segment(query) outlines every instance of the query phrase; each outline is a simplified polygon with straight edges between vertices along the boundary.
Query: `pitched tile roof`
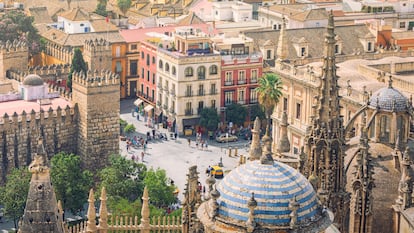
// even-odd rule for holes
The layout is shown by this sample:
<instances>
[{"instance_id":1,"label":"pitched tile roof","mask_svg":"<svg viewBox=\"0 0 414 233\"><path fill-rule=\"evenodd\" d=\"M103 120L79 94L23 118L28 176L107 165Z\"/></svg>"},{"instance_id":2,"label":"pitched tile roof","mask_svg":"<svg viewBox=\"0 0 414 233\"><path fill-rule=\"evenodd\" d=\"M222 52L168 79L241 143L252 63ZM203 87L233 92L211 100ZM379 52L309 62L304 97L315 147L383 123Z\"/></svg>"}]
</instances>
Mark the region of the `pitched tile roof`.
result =
<instances>
[{"instance_id":1,"label":"pitched tile roof","mask_svg":"<svg viewBox=\"0 0 414 233\"><path fill-rule=\"evenodd\" d=\"M177 23L178 26L188 26L194 24L200 24L205 23L202 19L197 16L194 12L190 12L188 15Z\"/></svg>"},{"instance_id":2,"label":"pitched tile roof","mask_svg":"<svg viewBox=\"0 0 414 233\"><path fill-rule=\"evenodd\" d=\"M48 23L52 23L53 22L51 17L48 13L47 8L43 6L44 7L32 7L28 9L30 15L34 17L34 24Z\"/></svg>"},{"instance_id":3,"label":"pitched tile roof","mask_svg":"<svg viewBox=\"0 0 414 233\"><path fill-rule=\"evenodd\" d=\"M42 34L43 37L58 44L62 46L71 46L76 47L83 46L85 40L96 39L100 39L102 38L107 40L112 43L118 43L125 42L124 38L120 34L118 31L108 31L84 33L71 34L67 34L64 32L54 28L49 29L49 30Z\"/></svg>"},{"instance_id":4,"label":"pitched tile roof","mask_svg":"<svg viewBox=\"0 0 414 233\"><path fill-rule=\"evenodd\" d=\"M78 7L77 7L70 10L59 14L59 16L60 16L69 20L74 21L86 21L90 19L89 14L89 13L82 9Z\"/></svg>"}]
</instances>

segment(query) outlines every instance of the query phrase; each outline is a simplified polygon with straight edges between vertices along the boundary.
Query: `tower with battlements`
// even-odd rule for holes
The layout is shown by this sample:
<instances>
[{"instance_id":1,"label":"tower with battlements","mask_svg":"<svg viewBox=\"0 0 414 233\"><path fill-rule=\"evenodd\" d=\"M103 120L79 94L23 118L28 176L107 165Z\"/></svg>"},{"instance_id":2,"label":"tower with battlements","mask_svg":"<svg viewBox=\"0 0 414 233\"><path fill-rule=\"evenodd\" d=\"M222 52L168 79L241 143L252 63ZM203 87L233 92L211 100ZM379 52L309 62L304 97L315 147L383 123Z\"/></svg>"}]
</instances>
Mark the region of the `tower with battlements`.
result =
<instances>
[{"instance_id":1,"label":"tower with battlements","mask_svg":"<svg viewBox=\"0 0 414 233\"><path fill-rule=\"evenodd\" d=\"M29 56L28 47L25 42L16 40L12 42L8 41L4 42L0 40L0 79L5 78L8 70L12 69L19 70L25 72L28 68L28 58Z\"/></svg>"},{"instance_id":2,"label":"tower with battlements","mask_svg":"<svg viewBox=\"0 0 414 233\"><path fill-rule=\"evenodd\" d=\"M108 71L96 72L88 71L88 74L80 73L73 73L72 101L77 104L79 117L78 119L77 150L82 159L83 164L88 168L94 170L101 168L107 163L109 154L119 154L119 138L120 134L119 117L120 111L119 82L119 76Z\"/></svg>"},{"instance_id":3,"label":"tower with battlements","mask_svg":"<svg viewBox=\"0 0 414 233\"><path fill-rule=\"evenodd\" d=\"M112 63L112 56L111 52L112 52L110 43L106 40L101 38L101 39L90 40L86 40L84 43L83 52L84 59L85 61L88 65L88 69L93 71L96 70L102 70L111 69Z\"/></svg>"}]
</instances>

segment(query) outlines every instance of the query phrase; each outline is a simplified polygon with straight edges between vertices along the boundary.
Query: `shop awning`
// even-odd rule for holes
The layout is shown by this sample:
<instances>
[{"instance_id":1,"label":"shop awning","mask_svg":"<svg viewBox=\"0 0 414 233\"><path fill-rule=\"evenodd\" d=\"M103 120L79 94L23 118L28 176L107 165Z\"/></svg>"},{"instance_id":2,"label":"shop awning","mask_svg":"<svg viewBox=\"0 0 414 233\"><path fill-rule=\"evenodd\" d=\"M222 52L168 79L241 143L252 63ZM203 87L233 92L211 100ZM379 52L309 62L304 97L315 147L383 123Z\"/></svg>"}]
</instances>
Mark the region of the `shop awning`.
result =
<instances>
[{"instance_id":1,"label":"shop awning","mask_svg":"<svg viewBox=\"0 0 414 233\"><path fill-rule=\"evenodd\" d=\"M134 105L137 106L138 106L144 101L140 99L138 99L134 101Z\"/></svg>"},{"instance_id":2,"label":"shop awning","mask_svg":"<svg viewBox=\"0 0 414 233\"><path fill-rule=\"evenodd\" d=\"M157 115L157 116L161 115L162 111L161 109L157 108L155 110L155 115Z\"/></svg>"},{"instance_id":3,"label":"shop awning","mask_svg":"<svg viewBox=\"0 0 414 233\"><path fill-rule=\"evenodd\" d=\"M184 126L194 126L199 124L200 118L201 117L196 117L198 118L183 119L182 121Z\"/></svg>"},{"instance_id":4,"label":"shop awning","mask_svg":"<svg viewBox=\"0 0 414 233\"><path fill-rule=\"evenodd\" d=\"M148 112L152 110L154 107L151 105L147 105L144 109L144 111Z\"/></svg>"}]
</instances>

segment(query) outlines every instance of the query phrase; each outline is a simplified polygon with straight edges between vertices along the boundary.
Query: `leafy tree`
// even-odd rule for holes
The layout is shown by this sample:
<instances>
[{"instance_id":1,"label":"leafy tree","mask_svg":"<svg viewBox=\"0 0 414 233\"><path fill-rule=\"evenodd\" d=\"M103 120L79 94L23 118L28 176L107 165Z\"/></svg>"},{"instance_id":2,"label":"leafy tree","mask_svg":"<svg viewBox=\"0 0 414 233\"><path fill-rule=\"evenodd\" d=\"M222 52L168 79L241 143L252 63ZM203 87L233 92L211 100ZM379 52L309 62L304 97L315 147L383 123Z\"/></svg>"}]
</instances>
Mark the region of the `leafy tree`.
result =
<instances>
[{"instance_id":1,"label":"leafy tree","mask_svg":"<svg viewBox=\"0 0 414 233\"><path fill-rule=\"evenodd\" d=\"M37 29L33 25L34 18L30 16L25 15L23 11L7 11L4 15L0 16L0 41L13 41L18 39L26 42L29 47L30 54L36 53L40 51L39 44L40 36Z\"/></svg>"},{"instance_id":2,"label":"leafy tree","mask_svg":"<svg viewBox=\"0 0 414 233\"><path fill-rule=\"evenodd\" d=\"M241 125L245 122L247 113L247 108L242 105L235 103L230 105L226 108L226 121L230 122L230 121L237 125Z\"/></svg>"},{"instance_id":3,"label":"leafy tree","mask_svg":"<svg viewBox=\"0 0 414 233\"><path fill-rule=\"evenodd\" d=\"M99 172L100 186L106 188L108 196L108 203L112 202L114 203L118 200L123 198L131 202L142 196L144 185L143 181L146 174L146 169L145 165L136 163L123 157L119 155L113 155L109 157L110 165Z\"/></svg>"},{"instance_id":4,"label":"leafy tree","mask_svg":"<svg viewBox=\"0 0 414 233\"><path fill-rule=\"evenodd\" d=\"M27 168L17 168L13 169L9 175L7 175L7 181L4 187L0 187L0 201L4 206L4 213L6 217L13 220L15 228L17 229L18 223L19 218L23 215L27 197L30 183L31 175Z\"/></svg>"},{"instance_id":5,"label":"leafy tree","mask_svg":"<svg viewBox=\"0 0 414 233\"><path fill-rule=\"evenodd\" d=\"M95 13L97 14L105 17L108 16L108 13L106 9L106 2L104 3L98 2L97 7L96 5Z\"/></svg>"},{"instance_id":6,"label":"leafy tree","mask_svg":"<svg viewBox=\"0 0 414 233\"><path fill-rule=\"evenodd\" d=\"M260 105L256 104L250 107L250 117L251 121L254 121L256 118L257 117L262 120L266 118L265 112L264 112L262 107Z\"/></svg>"},{"instance_id":7,"label":"leafy tree","mask_svg":"<svg viewBox=\"0 0 414 233\"><path fill-rule=\"evenodd\" d=\"M83 204L87 201L88 196L88 192L93 182L93 176L91 172L87 170L82 171L81 166L81 161L79 156L72 154L67 154L62 152L53 156L51 160L51 178L54 185L55 192L58 200L61 200L65 209L69 209L73 213L82 208Z\"/></svg>"},{"instance_id":8,"label":"leafy tree","mask_svg":"<svg viewBox=\"0 0 414 233\"><path fill-rule=\"evenodd\" d=\"M173 193L176 187L169 182L166 175L166 171L162 169L155 170L151 168L151 169L147 171L144 182L148 189L149 195L151 198L151 203L159 207L170 205L176 201L176 199Z\"/></svg>"},{"instance_id":9,"label":"leafy tree","mask_svg":"<svg viewBox=\"0 0 414 233\"><path fill-rule=\"evenodd\" d=\"M220 118L215 108L203 108L200 113L200 120L199 124L204 127L208 129L210 131L214 131L216 128L217 130L218 123L220 122Z\"/></svg>"},{"instance_id":10,"label":"leafy tree","mask_svg":"<svg viewBox=\"0 0 414 233\"><path fill-rule=\"evenodd\" d=\"M117 0L117 5L119 9L123 14L125 17L126 12L128 11L132 4L132 1L130 0Z\"/></svg>"},{"instance_id":11,"label":"leafy tree","mask_svg":"<svg viewBox=\"0 0 414 233\"><path fill-rule=\"evenodd\" d=\"M141 213L142 203L139 198L132 202L127 199L123 198L119 198L116 202L110 202L109 201L108 206L111 211L111 214L115 216L137 216L139 220L141 217Z\"/></svg>"},{"instance_id":12,"label":"leafy tree","mask_svg":"<svg viewBox=\"0 0 414 233\"><path fill-rule=\"evenodd\" d=\"M127 124L124 128L124 132L128 134L133 133L137 130L136 129L134 125L132 124Z\"/></svg>"},{"instance_id":13,"label":"leafy tree","mask_svg":"<svg viewBox=\"0 0 414 233\"><path fill-rule=\"evenodd\" d=\"M259 79L259 85L256 89L258 96L258 100L260 104L264 107L267 120L266 132L270 132L270 121L273 110L282 95L282 85L280 77L275 74L271 73L267 73Z\"/></svg>"},{"instance_id":14,"label":"leafy tree","mask_svg":"<svg viewBox=\"0 0 414 233\"><path fill-rule=\"evenodd\" d=\"M79 72L81 71L85 73L87 72L87 67L86 63L83 58L81 50L79 48L75 48L74 53L74 57L73 55L72 62L70 72L68 76L67 83L67 87L71 89L72 91L72 76L74 72Z\"/></svg>"}]
</instances>

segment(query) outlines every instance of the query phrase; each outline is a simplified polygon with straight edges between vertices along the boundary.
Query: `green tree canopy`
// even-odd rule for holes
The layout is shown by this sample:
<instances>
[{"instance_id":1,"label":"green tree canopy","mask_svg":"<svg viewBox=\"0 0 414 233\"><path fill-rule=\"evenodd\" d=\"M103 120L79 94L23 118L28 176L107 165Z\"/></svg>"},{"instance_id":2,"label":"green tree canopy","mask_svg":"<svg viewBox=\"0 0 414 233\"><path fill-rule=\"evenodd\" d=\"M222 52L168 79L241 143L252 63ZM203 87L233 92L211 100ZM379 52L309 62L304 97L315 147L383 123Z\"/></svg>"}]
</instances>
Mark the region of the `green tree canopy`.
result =
<instances>
[{"instance_id":1,"label":"green tree canopy","mask_svg":"<svg viewBox=\"0 0 414 233\"><path fill-rule=\"evenodd\" d=\"M128 11L132 4L132 1L130 0L117 0L117 5L119 9L123 14L125 17L126 12Z\"/></svg>"},{"instance_id":2,"label":"green tree canopy","mask_svg":"<svg viewBox=\"0 0 414 233\"><path fill-rule=\"evenodd\" d=\"M219 121L220 123L220 118L215 108L203 108L200 113L200 120L199 124L204 127L208 129L209 131L213 131L217 129L218 125Z\"/></svg>"},{"instance_id":3,"label":"green tree canopy","mask_svg":"<svg viewBox=\"0 0 414 233\"><path fill-rule=\"evenodd\" d=\"M17 168L13 169L9 175L7 175L7 181L4 187L0 187L0 203L4 205L4 213L6 217L13 220L15 228L17 229L18 221L23 215L28 193L31 175L27 168L23 167L24 168Z\"/></svg>"},{"instance_id":4,"label":"green tree canopy","mask_svg":"<svg viewBox=\"0 0 414 233\"><path fill-rule=\"evenodd\" d=\"M135 126L132 124L128 124L124 127L123 131L128 134L134 133L136 130Z\"/></svg>"},{"instance_id":5,"label":"green tree canopy","mask_svg":"<svg viewBox=\"0 0 414 233\"><path fill-rule=\"evenodd\" d=\"M100 183L100 187L105 187L107 191L108 197L109 202L113 201L116 202L122 198L126 199L131 202L136 200L137 198L141 198L143 192L144 186L144 178L146 174L146 166L143 164L139 164L125 158L119 155L113 155L109 157L110 165L99 172Z\"/></svg>"},{"instance_id":6,"label":"green tree canopy","mask_svg":"<svg viewBox=\"0 0 414 233\"><path fill-rule=\"evenodd\" d=\"M34 18L30 16L25 15L23 11L17 10L10 11L6 11L4 15L0 16L0 41L7 41L22 40L26 42L29 47L30 54L36 53L40 51L40 46L39 42L40 40L40 36L37 30L33 25Z\"/></svg>"},{"instance_id":7,"label":"green tree canopy","mask_svg":"<svg viewBox=\"0 0 414 233\"><path fill-rule=\"evenodd\" d=\"M254 121L256 118L257 117L262 120L266 118L265 112L264 112L262 107L260 105L256 104L255 105L251 105L250 108L250 113L251 121Z\"/></svg>"},{"instance_id":8,"label":"green tree canopy","mask_svg":"<svg viewBox=\"0 0 414 233\"><path fill-rule=\"evenodd\" d=\"M98 2L98 3L95 10L95 13L105 17L108 16L108 13L106 9L106 1L102 2L104 3Z\"/></svg>"},{"instance_id":9,"label":"green tree canopy","mask_svg":"<svg viewBox=\"0 0 414 233\"><path fill-rule=\"evenodd\" d=\"M72 60L70 72L68 76L67 83L67 87L71 89L72 91L72 76L74 72L79 72L81 71L85 73L87 72L87 65L83 58L82 52L79 48L75 48L74 53Z\"/></svg>"},{"instance_id":10,"label":"green tree canopy","mask_svg":"<svg viewBox=\"0 0 414 233\"><path fill-rule=\"evenodd\" d=\"M53 156L51 160L51 179L53 183L57 199L62 201L64 208L69 210L73 213L82 208L83 204L86 203L88 196L88 190L92 187L93 181L93 176L90 171L81 169L81 161L79 156L72 154L67 154L62 152Z\"/></svg>"},{"instance_id":11,"label":"green tree canopy","mask_svg":"<svg viewBox=\"0 0 414 233\"><path fill-rule=\"evenodd\" d=\"M258 100L261 105L265 108L265 112L267 120L267 124L266 129L268 133L270 129L270 118L274 108L282 95L282 83L280 77L275 74L271 73L265 73L259 80L259 85L256 89L258 96Z\"/></svg>"},{"instance_id":12,"label":"green tree canopy","mask_svg":"<svg viewBox=\"0 0 414 233\"><path fill-rule=\"evenodd\" d=\"M226 121L229 122L233 122L233 124L240 125L244 125L242 124L246 121L247 113L247 108L242 105L235 103L230 105L226 108Z\"/></svg>"},{"instance_id":13,"label":"green tree canopy","mask_svg":"<svg viewBox=\"0 0 414 233\"><path fill-rule=\"evenodd\" d=\"M151 203L158 207L161 207L169 205L175 202L176 199L173 193L176 187L172 185L167 178L165 170L159 168L155 170L151 168L151 169L147 171L144 182L148 189L149 195L151 198Z\"/></svg>"}]
</instances>

